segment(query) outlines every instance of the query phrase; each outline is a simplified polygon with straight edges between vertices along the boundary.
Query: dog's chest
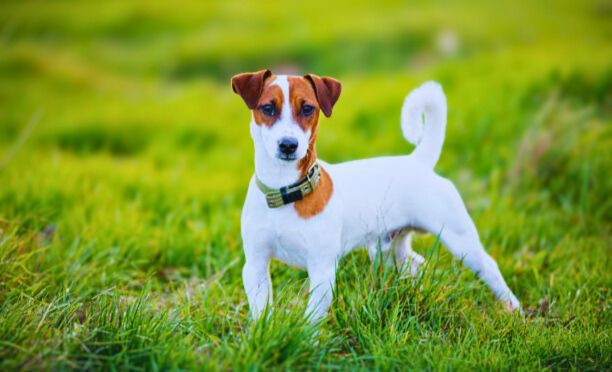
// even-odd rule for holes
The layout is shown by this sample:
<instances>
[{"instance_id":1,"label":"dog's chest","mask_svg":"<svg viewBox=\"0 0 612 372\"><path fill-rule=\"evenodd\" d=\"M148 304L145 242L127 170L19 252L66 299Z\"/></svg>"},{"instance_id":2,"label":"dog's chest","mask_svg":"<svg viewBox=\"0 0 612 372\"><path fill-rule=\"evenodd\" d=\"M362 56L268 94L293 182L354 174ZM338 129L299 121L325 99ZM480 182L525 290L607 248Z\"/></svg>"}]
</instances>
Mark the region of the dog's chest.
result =
<instances>
[{"instance_id":1,"label":"dog's chest","mask_svg":"<svg viewBox=\"0 0 612 372\"><path fill-rule=\"evenodd\" d=\"M276 259L291 265L303 268L307 266L308 258L312 256L316 248L313 237L316 237L316 232L311 224L299 217L292 206L288 206L280 210L272 210L268 211L268 219L271 223L268 226L269 231L267 232L272 238L271 244L272 254Z\"/></svg>"},{"instance_id":2,"label":"dog's chest","mask_svg":"<svg viewBox=\"0 0 612 372\"><path fill-rule=\"evenodd\" d=\"M330 236L337 236L338 226L332 226L338 223L330 217L334 214L326 212L306 219L298 215L293 205L287 205L280 208L268 208L263 199L249 193L243 212L243 238L247 241L244 249L253 249L260 252L266 248L271 256L285 263L301 268L305 268L310 260L315 259L325 251L329 253L337 248L335 244L330 244Z\"/></svg>"}]
</instances>

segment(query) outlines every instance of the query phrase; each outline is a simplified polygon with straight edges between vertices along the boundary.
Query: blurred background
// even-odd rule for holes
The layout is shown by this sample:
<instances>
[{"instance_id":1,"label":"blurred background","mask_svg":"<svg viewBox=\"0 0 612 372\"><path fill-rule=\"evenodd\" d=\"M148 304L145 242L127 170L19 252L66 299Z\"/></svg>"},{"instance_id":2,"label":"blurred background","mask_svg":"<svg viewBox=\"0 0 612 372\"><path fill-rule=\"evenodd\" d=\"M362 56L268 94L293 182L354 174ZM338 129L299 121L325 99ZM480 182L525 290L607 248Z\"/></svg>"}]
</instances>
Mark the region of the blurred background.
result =
<instances>
[{"instance_id":1,"label":"blurred background","mask_svg":"<svg viewBox=\"0 0 612 372\"><path fill-rule=\"evenodd\" d=\"M18 306L20 300L9 300L11 291L29 292L43 310L52 293L64 293L67 286L84 297L114 285L128 293L153 273L161 285L178 278L205 278L222 270L236 302L245 303L240 288L241 245L239 231L240 208L253 167L253 151L248 129L250 114L240 98L231 92L230 77L236 73L266 69L332 76L343 82L343 91L332 117L320 123L318 155L331 162L381 155L409 153L412 148L401 136L399 117L402 100L411 89L427 80L439 80L447 93L449 112L446 141L437 171L457 183L492 255L511 257L499 263L504 272L513 272L508 281L526 303L537 303L549 289L521 288L513 277L548 283L548 274L534 274L556 258L573 264L556 273L573 289L576 276L599 270L599 286L610 285L609 236L612 217L611 136L612 91L612 2L603 0L583 1L313 1L290 3L283 1L4 1L0 2L0 224L4 258L0 299ZM578 258L583 249L594 249L593 258ZM33 282L46 289L45 295L32 288ZM304 278L291 270L281 275Z\"/></svg>"}]
</instances>

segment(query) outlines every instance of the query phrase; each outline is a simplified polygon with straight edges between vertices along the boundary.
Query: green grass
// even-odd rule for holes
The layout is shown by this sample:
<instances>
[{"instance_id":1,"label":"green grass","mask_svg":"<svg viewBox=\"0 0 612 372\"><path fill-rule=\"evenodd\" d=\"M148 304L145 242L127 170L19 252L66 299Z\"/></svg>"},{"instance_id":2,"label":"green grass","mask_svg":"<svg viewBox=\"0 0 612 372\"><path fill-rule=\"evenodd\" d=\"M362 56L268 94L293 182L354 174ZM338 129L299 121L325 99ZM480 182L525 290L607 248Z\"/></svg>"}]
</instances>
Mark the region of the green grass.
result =
<instances>
[{"instance_id":1,"label":"green grass","mask_svg":"<svg viewBox=\"0 0 612 372\"><path fill-rule=\"evenodd\" d=\"M291 7L285 2L196 2L180 5L170 2L5 1L0 6L0 369L260 369L277 368L308 369L610 369L612 365L612 239L612 155L612 7L604 1L517 4L513 2L432 2L410 6L396 2L305 2ZM484 244L526 309L525 317L505 313L486 287L429 236L416 239L416 250L428 258L425 270L413 281L368 260L365 252L354 252L340 262L335 299L327 321L317 328L302 320L308 281L305 273L275 262L271 268L278 303L263 321L251 324L241 281L242 251L239 222L242 201L253 169L252 145L248 132L249 113L228 84L232 74L264 68L286 68L339 78L344 90L331 119L321 119L318 155L331 162L412 151L399 129L399 110L407 91L430 78L442 82L450 104L447 137L437 171L455 182L477 224ZM450 40L450 47L440 47L440 39Z\"/></svg>"}]
</instances>

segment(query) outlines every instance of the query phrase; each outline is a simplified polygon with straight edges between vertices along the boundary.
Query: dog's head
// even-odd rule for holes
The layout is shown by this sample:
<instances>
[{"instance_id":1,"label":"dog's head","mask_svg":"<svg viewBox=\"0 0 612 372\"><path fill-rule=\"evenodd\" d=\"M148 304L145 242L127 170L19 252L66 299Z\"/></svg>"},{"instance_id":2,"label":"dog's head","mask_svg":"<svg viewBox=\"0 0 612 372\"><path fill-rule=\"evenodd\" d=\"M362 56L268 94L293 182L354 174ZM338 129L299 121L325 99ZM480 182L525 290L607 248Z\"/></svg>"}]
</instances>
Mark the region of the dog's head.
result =
<instances>
[{"instance_id":1,"label":"dog's head","mask_svg":"<svg viewBox=\"0 0 612 372\"><path fill-rule=\"evenodd\" d=\"M264 70L254 73L245 73L237 75L232 78L232 87L235 93L239 94L252 112L254 124L252 134L255 140L261 139L269 157L284 162L297 162L305 158L313 151L320 110L329 118L341 91L341 85L337 80L327 77L321 77L311 74L300 76L273 75L269 70Z\"/></svg>"}]
</instances>

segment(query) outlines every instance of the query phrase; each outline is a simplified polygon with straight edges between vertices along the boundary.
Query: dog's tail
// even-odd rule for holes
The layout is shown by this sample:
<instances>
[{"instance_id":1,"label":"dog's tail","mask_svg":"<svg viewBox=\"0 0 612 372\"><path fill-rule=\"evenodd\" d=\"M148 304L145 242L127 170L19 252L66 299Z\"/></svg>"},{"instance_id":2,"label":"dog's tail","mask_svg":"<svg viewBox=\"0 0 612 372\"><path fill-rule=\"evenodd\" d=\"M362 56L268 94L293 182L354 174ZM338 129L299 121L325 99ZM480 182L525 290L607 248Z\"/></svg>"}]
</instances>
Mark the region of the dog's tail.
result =
<instances>
[{"instance_id":1,"label":"dog's tail","mask_svg":"<svg viewBox=\"0 0 612 372\"><path fill-rule=\"evenodd\" d=\"M440 84L432 81L423 84L409 93L404 102L401 114L401 125L404 136L407 140L417 147L412 153L415 158L427 165L433 168L439 159L444 141L447 111L446 98Z\"/></svg>"}]
</instances>

